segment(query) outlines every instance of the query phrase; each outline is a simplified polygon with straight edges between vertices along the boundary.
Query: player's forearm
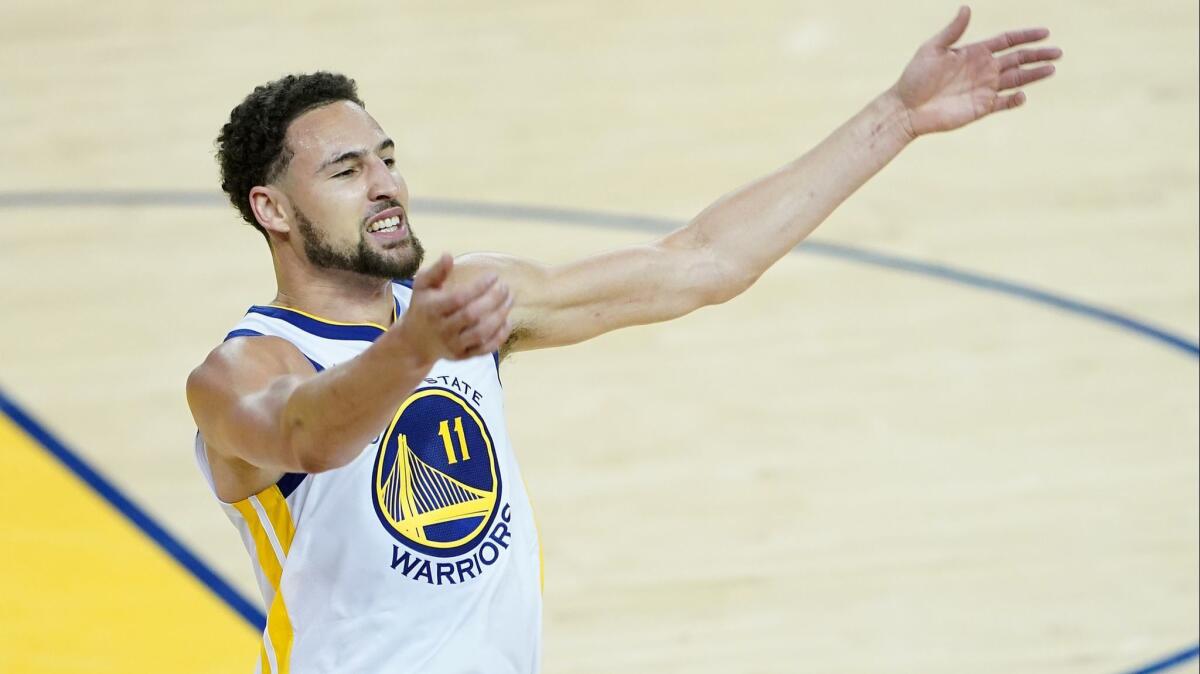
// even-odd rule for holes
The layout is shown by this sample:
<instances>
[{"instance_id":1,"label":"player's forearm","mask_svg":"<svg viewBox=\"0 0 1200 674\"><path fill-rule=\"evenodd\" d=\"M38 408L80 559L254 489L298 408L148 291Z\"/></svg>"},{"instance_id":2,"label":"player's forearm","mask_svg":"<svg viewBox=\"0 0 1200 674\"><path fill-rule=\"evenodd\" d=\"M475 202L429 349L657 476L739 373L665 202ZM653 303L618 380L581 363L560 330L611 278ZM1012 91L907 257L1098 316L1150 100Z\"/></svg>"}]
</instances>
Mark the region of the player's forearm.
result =
<instances>
[{"instance_id":1,"label":"player's forearm","mask_svg":"<svg viewBox=\"0 0 1200 674\"><path fill-rule=\"evenodd\" d=\"M340 467L352 461L371 440L384 431L396 409L428 373L434 361L426 357L400 325L381 336L371 347L355 358L306 380L292 391L280 416L280 428L283 441L305 472L320 472Z\"/></svg>"},{"instance_id":2,"label":"player's forearm","mask_svg":"<svg viewBox=\"0 0 1200 674\"><path fill-rule=\"evenodd\" d=\"M723 301L743 291L769 267L803 240L845 200L896 156L912 140L904 108L890 90L878 97L814 148L794 161L713 203L678 233L681 238L705 246L714 258L720 271L713 293L715 301Z\"/></svg>"}]
</instances>

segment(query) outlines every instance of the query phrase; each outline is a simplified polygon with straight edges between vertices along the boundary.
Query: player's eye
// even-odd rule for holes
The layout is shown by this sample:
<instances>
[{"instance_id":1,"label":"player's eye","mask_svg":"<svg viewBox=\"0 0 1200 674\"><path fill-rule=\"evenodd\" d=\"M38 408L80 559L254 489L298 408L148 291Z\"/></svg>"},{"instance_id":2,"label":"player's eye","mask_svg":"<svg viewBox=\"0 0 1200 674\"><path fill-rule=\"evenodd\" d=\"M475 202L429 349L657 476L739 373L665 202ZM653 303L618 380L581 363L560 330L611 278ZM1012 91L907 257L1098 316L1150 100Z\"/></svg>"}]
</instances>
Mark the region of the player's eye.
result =
<instances>
[{"instance_id":1,"label":"player's eye","mask_svg":"<svg viewBox=\"0 0 1200 674\"><path fill-rule=\"evenodd\" d=\"M337 173L332 177L338 178L343 177L347 177L354 174L356 170L355 168L349 168Z\"/></svg>"},{"instance_id":2,"label":"player's eye","mask_svg":"<svg viewBox=\"0 0 1200 674\"><path fill-rule=\"evenodd\" d=\"M395 159L393 158L384 158L383 161L386 166L390 168L394 167L395 163Z\"/></svg>"}]
</instances>

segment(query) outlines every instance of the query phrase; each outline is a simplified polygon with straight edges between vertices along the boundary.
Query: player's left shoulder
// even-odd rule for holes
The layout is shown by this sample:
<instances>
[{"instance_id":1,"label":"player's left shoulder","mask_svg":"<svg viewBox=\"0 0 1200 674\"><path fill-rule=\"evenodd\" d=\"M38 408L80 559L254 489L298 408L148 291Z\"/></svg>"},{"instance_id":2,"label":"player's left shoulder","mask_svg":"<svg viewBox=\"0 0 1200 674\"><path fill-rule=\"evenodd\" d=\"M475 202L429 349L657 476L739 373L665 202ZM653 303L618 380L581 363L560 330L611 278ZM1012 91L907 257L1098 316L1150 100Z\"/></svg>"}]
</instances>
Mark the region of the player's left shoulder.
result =
<instances>
[{"instance_id":1,"label":"player's left shoulder","mask_svg":"<svg viewBox=\"0 0 1200 674\"><path fill-rule=\"evenodd\" d=\"M494 274L515 290L524 289L537 280L543 269L542 265L510 254L491 252L473 252L456 257L448 282L452 284L461 284L468 283L488 274Z\"/></svg>"}]
</instances>

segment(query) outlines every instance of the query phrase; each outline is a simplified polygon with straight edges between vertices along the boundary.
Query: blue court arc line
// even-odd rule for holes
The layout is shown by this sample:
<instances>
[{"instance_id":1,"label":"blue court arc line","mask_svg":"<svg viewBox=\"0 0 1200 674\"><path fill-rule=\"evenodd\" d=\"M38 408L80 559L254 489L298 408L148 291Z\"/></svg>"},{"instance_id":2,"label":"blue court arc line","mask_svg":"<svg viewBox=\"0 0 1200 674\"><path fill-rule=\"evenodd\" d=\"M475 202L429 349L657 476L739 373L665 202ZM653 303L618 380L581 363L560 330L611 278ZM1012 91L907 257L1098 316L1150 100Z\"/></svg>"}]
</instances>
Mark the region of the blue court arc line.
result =
<instances>
[{"instance_id":1,"label":"blue court arc line","mask_svg":"<svg viewBox=\"0 0 1200 674\"><path fill-rule=\"evenodd\" d=\"M1200 343L1124 314L1033 287L932 262L923 262L843 244L805 241L792 252L817 254L931 277L1040 303L1132 332L1200 359ZM8 415L168 552L260 631L265 624L265 616L169 533L24 412L0 390L0 411ZM681 220L633 214L452 199L413 199L412 209L435 215L455 215L464 217L549 222L665 233L683 224ZM228 204L219 193L200 191L29 191L0 193L0 208L85 207L211 207ZM1200 656L1198 644L1126 674L1155 674Z\"/></svg>"},{"instance_id":2,"label":"blue court arc line","mask_svg":"<svg viewBox=\"0 0 1200 674\"><path fill-rule=\"evenodd\" d=\"M8 417L65 466L193 575L198 580L247 621L261 630L265 627L265 614L241 594L144 510L122 493L119 489L14 402L4 391L0 389L0 413Z\"/></svg>"},{"instance_id":3,"label":"blue court arc line","mask_svg":"<svg viewBox=\"0 0 1200 674\"><path fill-rule=\"evenodd\" d=\"M1195 658L1200 657L1200 644L1198 644L1166 657L1160 660L1126 674L1155 674L1183 664Z\"/></svg>"},{"instance_id":4,"label":"blue court arc line","mask_svg":"<svg viewBox=\"0 0 1200 674\"><path fill-rule=\"evenodd\" d=\"M794 252L808 253L932 277L1045 305L1142 335L1164 345L1200 358L1200 343L1140 319L1046 290L933 262L920 261L849 245L809 240L799 245ZM412 200L412 210L433 215L575 224L599 227L664 233L683 225L681 220L628 213L562 208L443 198L417 198ZM95 207L229 207L228 202L217 192L177 190L152 191L123 190L119 191L24 191L0 192L0 208Z\"/></svg>"},{"instance_id":5,"label":"blue court arc line","mask_svg":"<svg viewBox=\"0 0 1200 674\"><path fill-rule=\"evenodd\" d=\"M1043 304L1138 333L1196 357L1200 357L1200 343L1138 319L1107 309L1034 287L951 267L938 263L919 261L848 245L809 240L797 246L793 253L809 253L938 278L959 284L1000 293ZM527 220L557 222L665 233L682 226L684 221L642 215L443 199L428 199L413 201L414 209L421 209L433 214L515 220Z\"/></svg>"}]
</instances>

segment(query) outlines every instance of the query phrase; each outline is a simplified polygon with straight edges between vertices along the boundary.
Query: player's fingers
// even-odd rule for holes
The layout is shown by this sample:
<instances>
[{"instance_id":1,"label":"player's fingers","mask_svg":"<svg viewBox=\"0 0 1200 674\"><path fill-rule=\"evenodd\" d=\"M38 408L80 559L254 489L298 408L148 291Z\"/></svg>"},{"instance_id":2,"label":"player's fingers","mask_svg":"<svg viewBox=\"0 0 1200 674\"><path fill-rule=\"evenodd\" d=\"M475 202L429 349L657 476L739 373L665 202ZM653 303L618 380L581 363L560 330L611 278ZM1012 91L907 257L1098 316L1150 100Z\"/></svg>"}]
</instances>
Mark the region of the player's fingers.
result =
<instances>
[{"instance_id":1,"label":"player's fingers","mask_svg":"<svg viewBox=\"0 0 1200 674\"><path fill-rule=\"evenodd\" d=\"M507 340L512 330L511 323L506 320L500 324L494 332L490 335L480 344L467 351L465 357L472 357L491 353L500 349Z\"/></svg>"},{"instance_id":2,"label":"player's fingers","mask_svg":"<svg viewBox=\"0 0 1200 674\"><path fill-rule=\"evenodd\" d=\"M1004 91L1010 89L1021 87L1048 77L1052 75L1055 71L1055 67L1051 65L1040 66L1040 67L1027 69L1015 68L1002 72L999 81L999 91Z\"/></svg>"},{"instance_id":3,"label":"player's fingers","mask_svg":"<svg viewBox=\"0 0 1200 674\"><path fill-rule=\"evenodd\" d=\"M927 44L944 49L947 49L960 39L964 33L969 23L971 11L968 6L961 6L952 22L944 28L929 40Z\"/></svg>"},{"instance_id":4,"label":"player's fingers","mask_svg":"<svg viewBox=\"0 0 1200 674\"><path fill-rule=\"evenodd\" d=\"M506 342L511 334L512 328L511 322L506 320L489 339L485 345L481 349L482 352L489 353L499 350Z\"/></svg>"},{"instance_id":5,"label":"player's fingers","mask_svg":"<svg viewBox=\"0 0 1200 674\"><path fill-rule=\"evenodd\" d=\"M460 343L466 347L475 347L481 343L485 343L494 332L507 321L508 314L513 303L513 298L511 294L507 293L500 297L498 303L479 309L484 312L465 327L460 335Z\"/></svg>"},{"instance_id":6,"label":"player's fingers","mask_svg":"<svg viewBox=\"0 0 1200 674\"><path fill-rule=\"evenodd\" d=\"M501 282L494 279L481 294L475 296L463 295L466 300L459 308L443 317L443 333L450 337L456 336L463 331L471 328L490 312L503 302L508 291L507 286Z\"/></svg>"},{"instance_id":7,"label":"player's fingers","mask_svg":"<svg viewBox=\"0 0 1200 674\"><path fill-rule=\"evenodd\" d=\"M468 304L487 294L496 290L497 286L503 285L498 276L493 273L488 273L465 285L461 292L465 304Z\"/></svg>"},{"instance_id":8,"label":"player's fingers","mask_svg":"<svg viewBox=\"0 0 1200 674\"><path fill-rule=\"evenodd\" d=\"M1026 102L1026 97L1023 91L1019 91L1013 94L1005 96L1001 96L996 99L993 109L993 111L997 112L1014 109L1022 105Z\"/></svg>"},{"instance_id":9,"label":"player's fingers","mask_svg":"<svg viewBox=\"0 0 1200 674\"><path fill-rule=\"evenodd\" d=\"M491 291L500 279L494 274L487 274L474 280L462 287L451 290L448 294L448 299L440 315L444 318L450 318L451 314L461 311L463 307L468 306L479 297Z\"/></svg>"},{"instance_id":10,"label":"player's fingers","mask_svg":"<svg viewBox=\"0 0 1200 674\"><path fill-rule=\"evenodd\" d=\"M443 321L445 317L453 314L461 309L469 299L460 289L434 288L436 289L427 289L418 297L425 311L439 323Z\"/></svg>"},{"instance_id":11,"label":"player's fingers","mask_svg":"<svg viewBox=\"0 0 1200 674\"><path fill-rule=\"evenodd\" d=\"M1002 72L1019 66L1038 62L1056 60L1062 56L1062 50L1056 47L1035 49L1023 49L1006 54L997 59L999 67Z\"/></svg>"},{"instance_id":12,"label":"player's fingers","mask_svg":"<svg viewBox=\"0 0 1200 674\"><path fill-rule=\"evenodd\" d=\"M437 325L438 331L448 336L458 333L466 321L458 314L478 294L479 290L473 282L469 288L442 288L425 290L421 297L424 303L425 309ZM485 291L496 280L492 278L480 280L489 282L482 286Z\"/></svg>"},{"instance_id":13,"label":"player's fingers","mask_svg":"<svg viewBox=\"0 0 1200 674\"><path fill-rule=\"evenodd\" d=\"M476 320L497 308L511 295L511 291L503 281L495 280L486 290L474 298L464 307L464 311L470 319Z\"/></svg>"},{"instance_id":14,"label":"player's fingers","mask_svg":"<svg viewBox=\"0 0 1200 674\"><path fill-rule=\"evenodd\" d=\"M1050 35L1050 31L1045 28L1031 28L1004 32L981 42L985 46L993 53L1019 45L1038 41L1044 39Z\"/></svg>"},{"instance_id":15,"label":"player's fingers","mask_svg":"<svg viewBox=\"0 0 1200 674\"><path fill-rule=\"evenodd\" d=\"M435 263L429 267L418 272L414 278L413 289L418 290L440 287L445 281L453 267L453 257L448 253L443 253Z\"/></svg>"}]
</instances>

